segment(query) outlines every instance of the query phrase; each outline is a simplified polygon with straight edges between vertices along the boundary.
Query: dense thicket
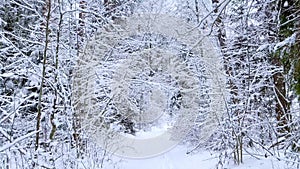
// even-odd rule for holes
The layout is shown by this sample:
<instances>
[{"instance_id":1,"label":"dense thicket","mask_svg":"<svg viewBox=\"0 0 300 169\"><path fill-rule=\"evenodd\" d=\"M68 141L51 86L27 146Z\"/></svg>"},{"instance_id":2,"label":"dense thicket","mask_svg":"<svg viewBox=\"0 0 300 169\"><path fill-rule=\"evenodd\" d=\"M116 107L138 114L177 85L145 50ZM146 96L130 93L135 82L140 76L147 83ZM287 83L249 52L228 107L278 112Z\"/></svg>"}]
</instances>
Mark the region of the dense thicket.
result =
<instances>
[{"instance_id":1,"label":"dense thicket","mask_svg":"<svg viewBox=\"0 0 300 169\"><path fill-rule=\"evenodd\" d=\"M96 32L105 26L110 25L113 30L113 25L136 12L154 11L179 17L194 25L206 35L217 42L217 47L223 60L224 67L223 72L226 76L226 93L224 98L226 105L226 109L218 124L219 128L203 146L220 152L220 168L229 159L233 159L238 164L243 162L243 153L251 153L251 149L260 150L262 156L275 156L279 152L283 152L285 156L281 159L288 159L291 165L299 166L300 138L300 123L299 106L300 84L300 29L300 2L296 0L210 0L179 0L173 3L169 3L170 8L163 8L163 2L149 1L141 5L142 1L134 0L103 0L1 0L0 5L0 166L7 168L25 168L63 166L62 168L77 168L80 162L79 158L84 158L91 163L92 167L103 167L107 154L104 150L91 143L81 130L81 120L76 107L72 100L75 94L73 81L78 65L87 58L82 54L87 43ZM190 134L188 140L199 147L197 138L200 134L196 123L194 133ZM129 126L124 120L122 126ZM200 117L204 111L199 111ZM133 49L134 44L128 45Z\"/></svg>"}]
</instances>

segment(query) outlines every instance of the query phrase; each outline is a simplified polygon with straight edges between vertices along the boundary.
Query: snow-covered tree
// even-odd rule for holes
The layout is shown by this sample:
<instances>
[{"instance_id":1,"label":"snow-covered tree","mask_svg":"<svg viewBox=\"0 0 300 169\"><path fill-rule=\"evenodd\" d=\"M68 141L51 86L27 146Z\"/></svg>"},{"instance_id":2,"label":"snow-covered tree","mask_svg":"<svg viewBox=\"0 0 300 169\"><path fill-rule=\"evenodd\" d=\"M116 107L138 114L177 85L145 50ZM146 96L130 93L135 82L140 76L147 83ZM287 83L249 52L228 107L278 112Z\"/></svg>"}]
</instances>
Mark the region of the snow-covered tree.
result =
<instances>
[{"instance_id":1,"label":"snow-covered tree","mask_svg":"<svg viewBox=\"0 0 300 169\"><path fill-rule=\"evenodd\" d=\"M286 86L287 98L288 104L291 104L289 112L289 121L285 124L289 130L286 134L285 139L281 140L278 144L280 145L284 144L285 153L288 158L290 158L290 162L299 168L299 161L300 163L299 155L300 151L299 140L299 99L298 101L299 95L299 76L300 65L299 54L300 45L299 41L300 39L299 24L299 12L300 2L291 0L287 0L278 2L279 14L278 27L278 38L277 42L274 47L274 54L278 59L279 63L283 66L284 71L284 75Z\"/></svg>"}]
</instances>

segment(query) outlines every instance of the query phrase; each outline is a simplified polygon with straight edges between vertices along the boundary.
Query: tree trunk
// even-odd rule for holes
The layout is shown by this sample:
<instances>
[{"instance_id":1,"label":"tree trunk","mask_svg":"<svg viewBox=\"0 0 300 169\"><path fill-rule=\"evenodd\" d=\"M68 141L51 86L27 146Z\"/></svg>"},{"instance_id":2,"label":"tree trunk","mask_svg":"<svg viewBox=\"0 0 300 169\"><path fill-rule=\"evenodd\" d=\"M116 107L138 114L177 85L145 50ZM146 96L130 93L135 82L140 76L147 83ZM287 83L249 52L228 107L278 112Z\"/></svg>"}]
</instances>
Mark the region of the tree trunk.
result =
<instances>
[{"instance_id":1,"label":"tree trunk","mask_svg":"<svg viewBox=\"0 0 300 169\"><path fill-rule=\"evenodd\" d=\"M36 131L41 131L40 130L40 126L42 111L42 104L43 88L44 82L45 80L47 55L47 50L49 42L49 38L50 30L49 26L51 14L51 0L49 0L47 1L46 12L47 10L46 21L45 38L45 44L43 54L43 60L42 75L42 79L41 81L39 94L38 101L38 111L37 116ZM39 147L40 132L39 132L36 134L35 145L35 149L36 151Z\"/></svg>"},{"instance_id":2,"label":"tree trunk","mask_svg":"<svg viewBox=\"0 0 300 169\"><path fill-rule=\"evenodd\" d=\"M62 1L58 0L59 19L56 41L55 61L55 71L54 84L56 87L54 95L53 106L53 110L50 117L50 121L52 126L50 134L50 140L53 140L54 138L57 127L54 121L56 112L59 110L57 110L58 100L58 94L57 90L59 89L58 80L59 59L59 57L60 39L62 26L63 16L61 9L61 2Z\"/></svg>"},{"instance_id":3,"label":"tree trunk","mask_svg":"<svg viewBox=\"0 0 300 169\"><path fill-rule=\"evenodd\" d=\"M77 57L79 58L78 65L77 72L75 76L77 76L81 78L85 77L84 76L83 72L85 72L81 67L83 61L87 59L82 57L84 57L84 55L80 55L81 48L83 47L85 32L85 12L81 10L83 10L87 8L87 4L85 0L83 0L79 2L80 13L79 11L79 19L77 29ZM75 110L73 118L73 138L75 142L75 145L72 145L76 148L77 154L77 158L79 158L82 154L83 149L84 151L84 145L80 135L81 125L81 117L84 112L82 111L82 107L85 107L79 103L75 102ZM77 88L79 89L75 89L75 98L81 98L83 94L80 90L84 90L81 88ZM76 85L81 87L83 82L79 80L80 81L76 81L73 83L79 83Z\"/></svg>"}]
</instances>

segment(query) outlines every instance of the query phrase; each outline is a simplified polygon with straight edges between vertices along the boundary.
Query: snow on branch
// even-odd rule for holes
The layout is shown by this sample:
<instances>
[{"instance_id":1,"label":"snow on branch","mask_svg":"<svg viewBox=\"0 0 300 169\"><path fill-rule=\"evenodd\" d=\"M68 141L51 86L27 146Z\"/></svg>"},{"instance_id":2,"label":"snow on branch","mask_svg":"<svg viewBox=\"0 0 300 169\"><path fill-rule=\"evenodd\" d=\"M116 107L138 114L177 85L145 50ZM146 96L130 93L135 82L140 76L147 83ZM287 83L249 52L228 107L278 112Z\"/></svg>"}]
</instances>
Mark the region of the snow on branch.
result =
<instances>
[{"instance_id":1,"label":"snow on branch","mask_svg":"<svg viewBox=\"0 0 300 169\"><path fill-rule=\"evenodd\" d=\"M274 48L274 52L283 47L288 45L289 46L290 46L296 42L297 32L293 33L290 37L288 37L284 40L283 41L276 44Z\"/></svg>"},{"instance_id":2,"label":"snow on branch","mask_svg":"<svg viewBox=\"0 0 300 169\"><path fill-rule=\"evenodd\" d=\"M30 137L35 134L39 132L40 131L34 131L32 132L31 132L27 134L16 139L10 143L7 144L1 147L0 148L0 152L4 151L10 148L19 142L25 139Z\"/></svg>"}]
</instances>

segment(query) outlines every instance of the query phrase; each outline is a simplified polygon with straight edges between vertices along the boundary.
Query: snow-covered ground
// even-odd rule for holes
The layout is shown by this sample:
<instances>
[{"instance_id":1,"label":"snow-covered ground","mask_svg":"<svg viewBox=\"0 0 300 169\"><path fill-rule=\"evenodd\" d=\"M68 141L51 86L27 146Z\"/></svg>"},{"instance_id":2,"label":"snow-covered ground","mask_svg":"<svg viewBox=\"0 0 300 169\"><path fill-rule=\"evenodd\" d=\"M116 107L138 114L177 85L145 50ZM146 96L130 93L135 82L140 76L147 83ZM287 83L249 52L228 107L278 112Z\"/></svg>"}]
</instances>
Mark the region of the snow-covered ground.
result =
<instances>
[{"instance_id":1,"label":"snow-covered ground","mask_svg":"<svg viewBox=\"0 0 300 169\"><path fill-rule=\"evenodd\" d=\"M198 153L190 155L185 153L189 150L184 146L181 145L176 147L170 151L166 153L152 158L144 159L123 159L119 157L114 157L113 160L122 160L117 166L121 169L216 169L218 161L218 154L204 150ZM291 169L293 168L288 168L284 162L271 157L258 159L254 158L249 155L244 155L244 164L238 165L232 163L223 167L229 169Z\"/></svg>"}]
</instances>

